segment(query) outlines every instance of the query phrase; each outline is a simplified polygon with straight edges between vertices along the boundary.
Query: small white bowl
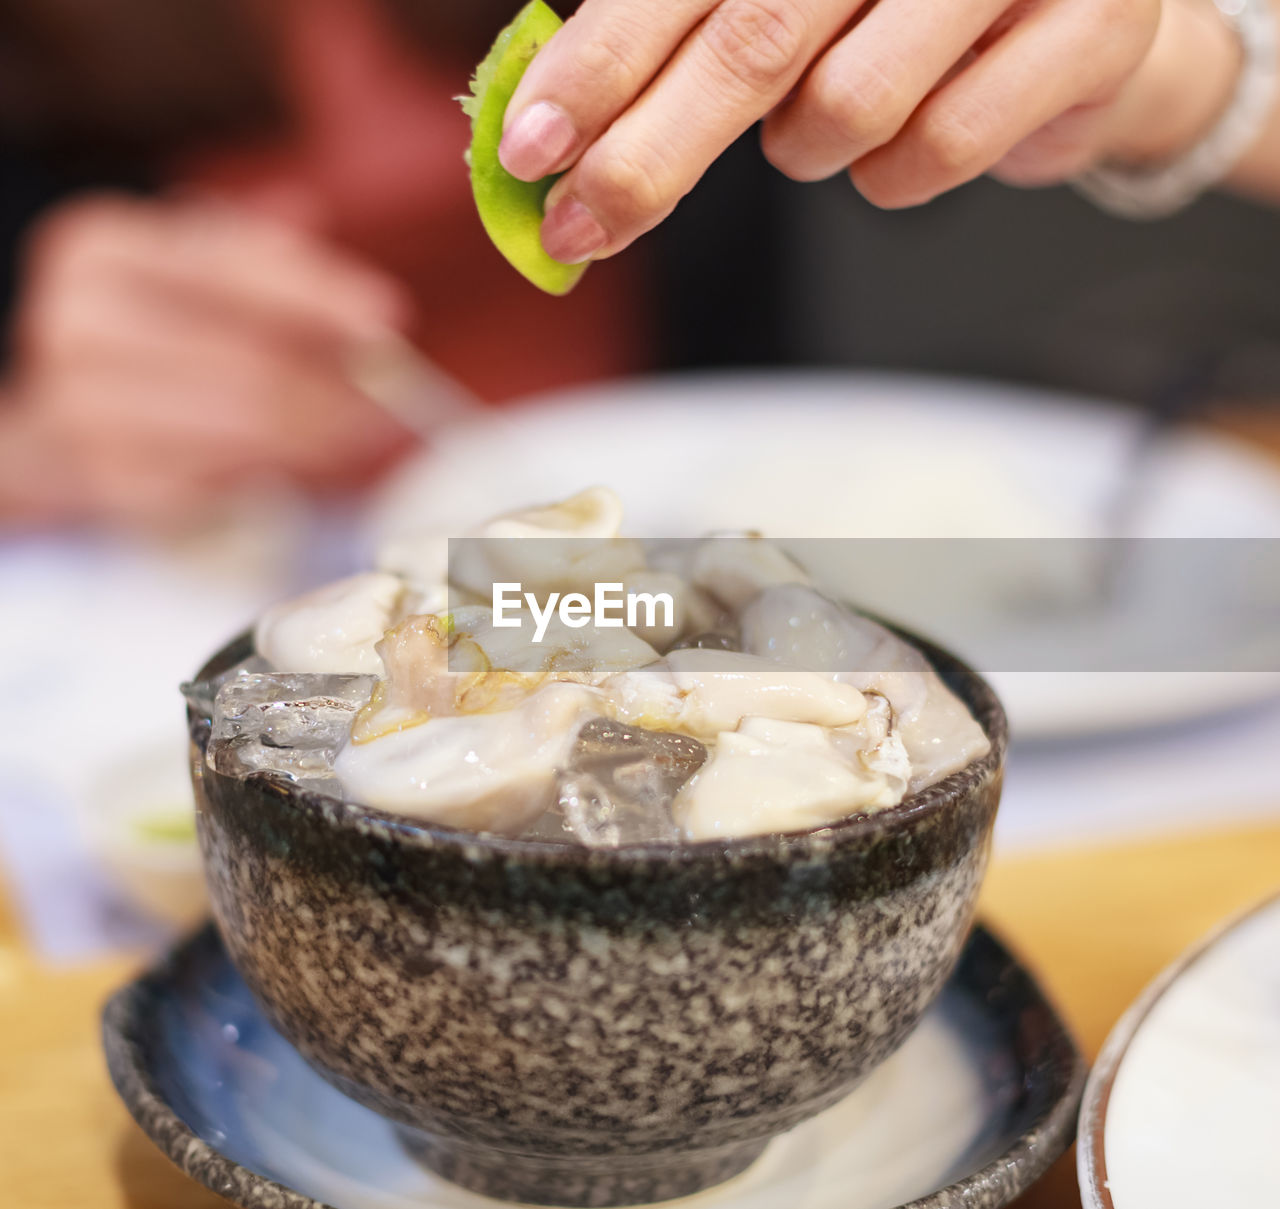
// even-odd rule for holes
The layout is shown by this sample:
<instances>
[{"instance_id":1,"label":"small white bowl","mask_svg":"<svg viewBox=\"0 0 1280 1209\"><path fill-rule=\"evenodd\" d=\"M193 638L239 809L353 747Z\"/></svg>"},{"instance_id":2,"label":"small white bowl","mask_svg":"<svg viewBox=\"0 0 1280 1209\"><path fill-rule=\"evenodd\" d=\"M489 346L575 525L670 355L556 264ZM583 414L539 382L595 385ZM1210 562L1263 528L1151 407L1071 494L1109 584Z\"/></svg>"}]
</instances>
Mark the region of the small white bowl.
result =
<instances>
[{"instance_id":1,"label":"small white bowl","mask_svg":"<svg viewBox=\"0 0 1280 1209\"><path fill-rule=\"evenodd\" d=\"M179 732L171 741L157 742L138 749L105 768L94 777L78 811L81 833L86 845L124 895L147 914L181 929L190 927L207 914L208 906L195 828L195 812L184 740Z\"/></svg>"}]
</instances>

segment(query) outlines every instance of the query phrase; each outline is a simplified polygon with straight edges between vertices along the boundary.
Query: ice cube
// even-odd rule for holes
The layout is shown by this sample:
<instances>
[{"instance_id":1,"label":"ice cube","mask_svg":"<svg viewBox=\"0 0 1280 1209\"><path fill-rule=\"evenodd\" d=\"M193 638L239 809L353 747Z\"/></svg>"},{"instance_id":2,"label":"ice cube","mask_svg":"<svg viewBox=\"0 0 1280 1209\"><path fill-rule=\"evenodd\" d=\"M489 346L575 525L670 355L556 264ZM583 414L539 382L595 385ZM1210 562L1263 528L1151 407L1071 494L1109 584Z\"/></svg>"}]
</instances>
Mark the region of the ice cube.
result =
<instances>
[{"instance_id":1,"label":"ice cube","mask_svg":"<svg viewBox=\"0 0 1280 1209\"><path fill-rule=\"evenodd\" d=\"M546 810L535 823L525 829L519 838L547 843L575 844L576 838L558 805Z\"/></svg>"},{"instance_id":2,"label":"ice cube","mask_svg":"<svg viewBox=\"0 0 1280 1209\"><path fill-rule=\"evenodd\" d=\"M336 726L344 739L354 713L367 703L377 682L376 676L284 673L254 673L233 678L220 688L215 701L213 738L254 737L271 746L313 746L330 743Z\"/></svg>"},{"instance_id":3,"label":"ice cube","mask_svg":"<svg viewBox=\"0 0 1280 1209\"><path fill-rule=\"evenodd\" d=\"M196 714L207 719L212 718L217 695L221 688L230 681L241 677L270 671L271 664L255 653L210 679L185 682L180 685L180 691Z\"/></svg>"},{"instance_id":4,"label":"ice cube","mask_svg":"<svg viewBox=\"0 0 1280 1209\"><path fill-rule=\"evenodd\" d=\"M572 838L591 846L615 846L628 843L675 841L680 837L669 807L677 791L707 758L707 748L686 735L658 732L597 717L580 729L567 769L560 776L558 804L538 823L536 838L553 839L556 822Z\"/></svg>"},{"instance_id":5,"label":"ice cube","mask_svg":"<svg viewBox=\"0 0 1280 1209\"><path fill-rule=\"evenodd\" d=\"M623 843L624 822L638 824L643 834L628 836L634 840L649 839L646 817L627 818L628 810L608 795L603 785L589 774L566 775L561 779L558 809L563 821L562 825L579 841L589 846L615 847ZM633 827L626 827L628 833L633 832Z\"/></svg>"},{"instance_id":6,"label":"ice cube","mask_svg":"<svg viewBox=\"0 0 1280 1209\"><path fill-rule=\"evenodd\" d=\"M210 767L224 775L245 776L258 771L280 772L296 780L316 781L308 787L327 789L335 756L348 737L356 713L368 700L378 679L370 675L353 676L310 674L248 673L226 680L215 697L208 760Z\"/></svg>"},{"instance_id":7,"label":"ice cube","mask_svg":"<svg viewBox=\"0 0 1280 1209\"><path fill-rule=\"evenodd\" d=\"M646 802L668 798L706 761L707 750L703 744L684 734L655 731L596 717L581 727L570 757L570 770L588 772L598 778L609 788L611 782L633 800Z\"/></svg>"}]
</instances>

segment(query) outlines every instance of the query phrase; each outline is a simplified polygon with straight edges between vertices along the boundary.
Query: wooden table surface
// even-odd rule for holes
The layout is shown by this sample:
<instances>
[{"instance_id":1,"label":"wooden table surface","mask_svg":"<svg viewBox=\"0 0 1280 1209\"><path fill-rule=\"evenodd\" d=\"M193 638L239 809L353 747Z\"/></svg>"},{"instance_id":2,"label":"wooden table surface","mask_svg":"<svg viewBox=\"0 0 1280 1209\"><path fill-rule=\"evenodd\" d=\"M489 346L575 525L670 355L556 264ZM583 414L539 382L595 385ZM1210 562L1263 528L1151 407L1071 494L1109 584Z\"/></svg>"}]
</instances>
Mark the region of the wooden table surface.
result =
<instances>
[{"instance_id":1,"label":"wooden table surface","mask_svg":"<svg viewBox=\"0 0 1280 1209\"><path fill-rule=\"evenodd\" d=\"M1035 969L1091 1058L1124 1008L1163 966L1217 923L1280 888L1280 817L1271 825L1027 856L996 858L984 895L983 915ZM73 970L48 970L24 951L13 916L0 901L0 1182L4 1205L19 1209L210 1209L226 1203L179 1174L132 1123L110 1087L98 1048L98 1011L103 999L137 967L137 960L124 957ZM1080 1209L1071 1155L1019 1202L1019 1209Z\"/></svg>"}]
</instances>

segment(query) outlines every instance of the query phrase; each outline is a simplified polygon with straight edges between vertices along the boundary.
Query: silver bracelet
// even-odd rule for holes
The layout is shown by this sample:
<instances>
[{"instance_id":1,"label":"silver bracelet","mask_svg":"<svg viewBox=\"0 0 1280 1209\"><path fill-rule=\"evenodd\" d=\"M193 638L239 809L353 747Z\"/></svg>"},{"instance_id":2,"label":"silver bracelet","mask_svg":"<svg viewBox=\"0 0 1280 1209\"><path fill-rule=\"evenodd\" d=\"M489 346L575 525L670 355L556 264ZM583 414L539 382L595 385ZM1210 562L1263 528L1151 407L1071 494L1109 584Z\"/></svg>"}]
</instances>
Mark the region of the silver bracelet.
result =
<instances>
[{"instance_id":1,"label":"silver bracelet","mask_svg":"<svg viewBox=\"0 0 1280 1209\"><path fill-rule=\"evenodd\" d=\"M1104 165L1082 173L1070 182L1077 191L1105 211L1131 219L1163 218L1184 208L1223 179L1262 133L1276 99L1279 70L1277 62L1277 23L1269 0L1214 0L1215 6L1240 39L1243 57L1234 95L1221 117L1201 140L1178 158L1155 167L1138 168Z\"/></svg>"}]
</instances>

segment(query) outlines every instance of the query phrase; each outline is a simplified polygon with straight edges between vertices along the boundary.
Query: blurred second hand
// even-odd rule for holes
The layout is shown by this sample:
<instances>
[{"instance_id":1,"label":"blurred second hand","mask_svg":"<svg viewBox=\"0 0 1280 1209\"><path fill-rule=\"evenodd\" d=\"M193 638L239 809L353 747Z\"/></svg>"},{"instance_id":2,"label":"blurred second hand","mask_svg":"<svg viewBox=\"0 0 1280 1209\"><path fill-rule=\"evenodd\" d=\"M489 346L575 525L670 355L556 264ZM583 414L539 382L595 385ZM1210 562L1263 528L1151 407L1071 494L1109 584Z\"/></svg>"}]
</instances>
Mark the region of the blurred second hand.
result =
<instances>
[{"instance_id":1,"label":"blurred second hand","mask_svg":"<svg viewBox=\"0 0 1280 1209\"><path fill-rule=\"evenodd\" d=\"M433 363L399 334L389 333L348 353L345 363L347 377L354 387L416 434L430 441L443 428L475 418L485 410L484 404L469 388Z\"/></svg>"}]
</instances>

